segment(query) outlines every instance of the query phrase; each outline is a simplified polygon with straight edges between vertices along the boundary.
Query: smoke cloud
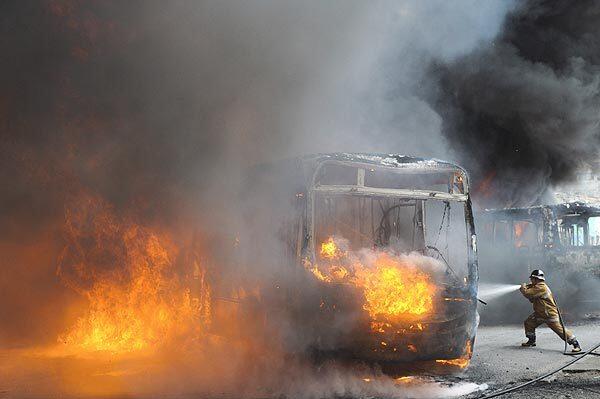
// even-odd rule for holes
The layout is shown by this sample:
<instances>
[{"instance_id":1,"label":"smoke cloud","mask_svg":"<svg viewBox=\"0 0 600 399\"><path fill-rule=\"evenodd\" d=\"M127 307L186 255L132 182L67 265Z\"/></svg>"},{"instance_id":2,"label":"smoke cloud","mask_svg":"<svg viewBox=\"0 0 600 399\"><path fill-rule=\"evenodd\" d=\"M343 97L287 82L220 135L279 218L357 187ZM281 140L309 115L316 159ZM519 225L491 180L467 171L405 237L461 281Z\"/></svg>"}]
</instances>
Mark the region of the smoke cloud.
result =
<instances>
[{"instance_id":1,"label":"smoke cloud","mask_svg":"<svg viewBox=\"0 0 600 399\"><path fill-rule=\"evenodd\" d=\"M463 107L448 107L444 94L459 82L474 79L447 75L471 57L493 51L489 45L499 32L507 12L514 7L512 2L481 3L469 0L457 4L444 1L310 2L163 1L93 2L48 0L37 2L3 2L0 6L0 50L6 57L0 68L3 83L0 98L0 226L0 290L5 294L0 304L0 342L9 347L53 343L78 320L87 303L82 294L110 275L130 276L115 259L135 255L167 269L176 263L156 231L165 232L178 243L200 240L208 252L218 252L222 244L211 241L216 236L234 242L235 234L272 234L271 230L244 231L234 207L242 189L252 185L247 176L251 166L306 153L337 151L392 152L460 160L479 178L488 172L487 164L473 163L456 141L473 142L474 138L458 136L448 126L463 115ZM252 342L233 348L185 359L175 376L170 375L178 351L164 356L169 367L156 366L157 374L142 374L149 386L142 385L127 360L123 360L125 381L154 393L179 383L183 392L212 388L211 381L226 376L222 386L244 394L244 382L271 387L278 393L294 395L307 388L306 396L381 394L402 397L392 379L365 390L362 375L378 376L379 371L326 367L327 384L300 363L295 381L277 379L291 363L276 349L264 352L273 342ZM591 66L571 62L557 73L557 93L567 87L566 103L580 103L581 111L567 127L577 127L577 137L592 137L593 117L588 112L596 97ZM280 263L283 252L274 233L266 247L226 255L243 261L251 282L273 284L282 276L287 287L299 283ZM64 379L76 385L82 370L98 373L98 386L104 386L106 375L86 363ZM110 227L94 237L84 226L95 226L94 215L107 213ZM273 314L282 335L293 332L303 350L302 334L285 325L287 314ZM51 363L44 363L38 370L27 362L1 366L19 376L19 365L40 376ZM73 224L64 220L80 208L83 234L71 231ZM278 204L245 203L246 207L276 212ZM249 321L245 333L268 337ZM89 197L102 204L100 212L85 204ZM214 361L215 372L198 377L197 369L205 370ZM145 240L129 247L126 242L137 234ZM232 276L238 271L212 268L212 272ZM564 139L575 156L581 148ZM507 24L526 12L519 7ZM438 66L433 75L428 68L434 60ZM436 89L432 108L428 93ZM541 79L538 95L546 96ZM447 151L449 143L461 157ZM154 303L136 297L137 303ZM308 387L297 382L314 381ZM188 385L180 381L196 379Z\"/></svg>"},{"instance_id":2,"label":"smoke cloud","mask_svg":"<svg viewBox=\"0 0 600 399\"><path fill-rule=\"evenodd\" d=\"M44 1L38 2L2 2L0 13L2 34L1 49L6 58L0 69L4 84L0 99L1 128L0 135L2 197L0 201L1 241L11 248L12 255L2 257L2 290L7 293L23 273L43 287L24 297L20 294L6 298L0 305L4 322L0 334L5 341L20 340L36 335L36 326L22 320L22 311L29 312L31 320L56 320L55 330L61 329L55 308L37 306L64 295L52 273L60 252L66 207L88 191L113 205L117 216L126 214L148 225L181 226L200 225L211 230L228 230L229 208L222 203L237 193L249 165L304 153L335 151L378 151L444 157L446 151L439 134L440 118L413 92L426 63L436 54L447 61L467 52L480 41L494 38L508 6L495 4L474 7L474 1L465 1L459 8L442 1L423 4L418 2L334 3L228 2L182 2L166 5L162 2L117 2ZM24 254L33 252L43 259L33 261ZM46 334L50 325L40 322L40 329Z\"/></svg>"},{"instance_id":3,"label":"smoke cloud","mask_svg":"<svg viewBox=\"0 0 600 399\"><path fill-rule=\"evenodd\" d=\"M429 76L433 79L430 103L442 118L442 132L477 184L476 195L482 204L494 206L528 206L546 199L548 187L572 178L582 162L589 162L598 158L600 145L600 113L598 31L598 4L592 1L577 2L533 0L519 3L503 23L501 32L490 45L484 43L468 54L448 62L434 62Z\"/></svg>"}]
</instances>

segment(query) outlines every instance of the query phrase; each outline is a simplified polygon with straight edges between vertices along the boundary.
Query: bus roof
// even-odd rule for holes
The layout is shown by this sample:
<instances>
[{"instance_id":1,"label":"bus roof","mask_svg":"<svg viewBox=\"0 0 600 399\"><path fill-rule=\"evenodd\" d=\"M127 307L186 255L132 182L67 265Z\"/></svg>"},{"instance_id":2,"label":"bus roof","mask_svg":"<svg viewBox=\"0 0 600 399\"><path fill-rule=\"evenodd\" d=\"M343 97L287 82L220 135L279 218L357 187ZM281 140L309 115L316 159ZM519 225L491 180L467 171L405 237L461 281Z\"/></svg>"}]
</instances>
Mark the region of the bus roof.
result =
<instances>
[{"instance_id":1,"label":"bus roof","mask_svg":"<svg viewBox=\"0 0 600 399\"><path fill-rule=\"evenodd\" d=\"M336 153L324 153L308 155L299 158L304 161L315 162L334 161L370 164L377 166L400 168L413 168L436 169L456 169L460 170L466 174L466 171L460 166L447 161L431 158L425 158L409 156L400 154L382 153L351 153L340 152Z\"/></svg>"}]
</instances>

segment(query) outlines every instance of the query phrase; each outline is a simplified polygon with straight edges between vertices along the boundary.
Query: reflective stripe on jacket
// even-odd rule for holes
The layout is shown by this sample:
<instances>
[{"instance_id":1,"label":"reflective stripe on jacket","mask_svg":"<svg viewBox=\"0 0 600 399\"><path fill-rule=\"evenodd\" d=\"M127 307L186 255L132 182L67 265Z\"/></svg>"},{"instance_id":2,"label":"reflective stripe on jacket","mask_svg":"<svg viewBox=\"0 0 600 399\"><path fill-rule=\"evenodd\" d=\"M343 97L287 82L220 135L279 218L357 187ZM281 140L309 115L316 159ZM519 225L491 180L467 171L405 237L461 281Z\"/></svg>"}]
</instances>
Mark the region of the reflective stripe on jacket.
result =
<instances>
[{"instance_id":1,"label":"reflective stripe on jacket","mask_svg":"<svg viewBox=\"0 0 600 399\"><path fill-rule=\"evenodd\" d=\"M538 318L550 321L558 321L559 318L558 313L558 309L551 291L544 281L533 284L528 284L521 287L520 291L533 305L534 314Z\"/></svg>"}]
</instances>

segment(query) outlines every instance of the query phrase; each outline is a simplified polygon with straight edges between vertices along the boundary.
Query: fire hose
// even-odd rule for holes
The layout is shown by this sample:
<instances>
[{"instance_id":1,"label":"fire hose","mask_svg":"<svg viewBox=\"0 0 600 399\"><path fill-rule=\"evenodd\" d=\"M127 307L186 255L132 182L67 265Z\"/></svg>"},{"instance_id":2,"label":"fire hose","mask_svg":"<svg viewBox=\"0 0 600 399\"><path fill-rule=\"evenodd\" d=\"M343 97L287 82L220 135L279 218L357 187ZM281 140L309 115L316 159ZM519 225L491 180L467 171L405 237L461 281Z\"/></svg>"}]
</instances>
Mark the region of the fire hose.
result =
<instances>
[{"instance_id":1,"label":"fire hose","mask_svg":"<svg viewBox=\"0 0 600 399\"><path fill-rule=\"evenodd\" d=\"M497 397L520 389L539 381L544 379L562 370L580 360L586 356L593 352L600 347L600 341L590 349L566 364L554 370L533 379L518 385L499 391L493 393L479 398L482 399L487 399Z\"/></svg>"},{"instance_id":2,"label":"fire hose","mask_svg":"<svg viewBox=\"0 0 600 399\"><path fill-rule=\"evenodd\" d=\"M567 334L566 330L562 316L562 312L561 312L559 307L557 305L557 308L559 319L561 326L563 334L564 347L563 354L565 355L569 355L569 353L567 351L567 345L568 347L567 338Z\"/></svg>"}]
</instances>

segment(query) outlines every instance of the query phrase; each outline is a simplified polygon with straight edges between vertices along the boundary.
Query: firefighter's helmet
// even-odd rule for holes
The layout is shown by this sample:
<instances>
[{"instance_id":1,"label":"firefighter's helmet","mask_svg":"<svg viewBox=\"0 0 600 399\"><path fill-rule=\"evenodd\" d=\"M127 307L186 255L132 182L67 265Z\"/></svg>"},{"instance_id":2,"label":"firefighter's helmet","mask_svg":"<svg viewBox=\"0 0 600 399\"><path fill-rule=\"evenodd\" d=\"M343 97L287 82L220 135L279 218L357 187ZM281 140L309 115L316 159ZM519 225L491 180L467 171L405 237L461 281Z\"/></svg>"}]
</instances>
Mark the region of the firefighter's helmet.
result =
<instances>
[{"instance_id":1,"label":"firefighter's helmet","mask_svg":"<svg viewBox=\"0 0 600 399\"><path fill-rule=\"evenodd\" d=\"M532 271L530 275L530 278L535 278L543 281L545 280L544 273L543 271L539 269L536 269Z\"/></svg>"}]
</instances>

